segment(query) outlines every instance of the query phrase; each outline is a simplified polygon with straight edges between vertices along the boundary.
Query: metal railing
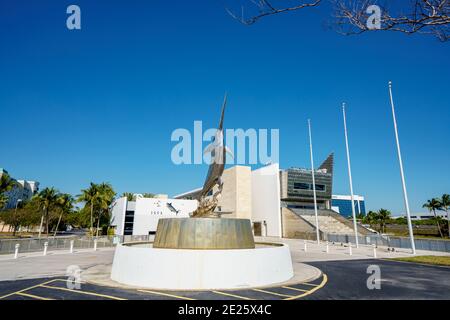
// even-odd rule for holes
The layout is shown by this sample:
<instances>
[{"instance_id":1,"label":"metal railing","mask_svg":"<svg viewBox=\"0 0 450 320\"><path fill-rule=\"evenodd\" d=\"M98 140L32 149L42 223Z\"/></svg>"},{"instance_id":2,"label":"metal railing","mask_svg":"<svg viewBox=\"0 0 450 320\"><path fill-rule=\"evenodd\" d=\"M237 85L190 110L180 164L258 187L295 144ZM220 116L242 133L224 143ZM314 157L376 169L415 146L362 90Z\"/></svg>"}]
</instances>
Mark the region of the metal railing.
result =
<instances>
[{"instance_id":1,"label":"metal railing","mask_svg":"<svg viewBox=\"0 0 450 320\"><path fill-rule=\"evenodd\" d=\"M389 247L411 249L411 244L409 238L403 237L396 237L379 235L360 236L358 237L359 243L363 245L368 245L385 246ZM450 241L446 240L434 239L416 239L414 240L417 251L418 250L436 251L443 252L450 252ZM351 235L330 234L326 234L325 238L330 242L351 243L355 243L355 236Z\"/></svg>"},{"instance_id":2,"label":"metal railing","mask_svg":"<svg viewBox=\"0 0 450 320\"><path fill-rule=\"evenodd\" d=\"M113 247L118 242L114 240L115 236L90 237L80 236L73 236L69 237L49 237L20 239L0 239L0 254L14 254L18 244L18 251L21 253L44 251L45 245L48 251L63 250L70 250L71 248L74 250L81 249Z\"/></svg>"}]
</instances>

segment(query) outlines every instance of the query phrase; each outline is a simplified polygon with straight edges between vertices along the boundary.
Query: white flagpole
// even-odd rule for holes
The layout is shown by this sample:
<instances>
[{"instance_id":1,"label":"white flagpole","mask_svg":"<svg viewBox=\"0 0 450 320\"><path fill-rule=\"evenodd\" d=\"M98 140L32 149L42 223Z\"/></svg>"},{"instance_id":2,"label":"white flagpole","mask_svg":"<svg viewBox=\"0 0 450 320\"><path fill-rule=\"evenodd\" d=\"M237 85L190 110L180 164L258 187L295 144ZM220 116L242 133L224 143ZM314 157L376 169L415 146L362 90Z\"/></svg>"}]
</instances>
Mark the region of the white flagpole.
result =
<instances>
[{"instance_id":1,"label":"white flagpole","mask_svg":"<svg viewBox=\"0 0 450 320\"><path fill-rule=\"evenodd\" d=\"M407 220L411 244L412 254L416 254L413 232L410 213L408 198L407 193L405 180L403 168L403 164L401 155L400 144L398 134L397 124L395 112L393 99L392 92L392 83L393 82L389 81L389 87L390 101L392 109L393 120L396 140L398 156L399 163L400 169L404 199L404 203L406 211L407 216Z\"/></svg>"},{"instance_id":2,"label":"white flagpole","mask_svg":"<svg viewBox=\"0 0 450 320\"><path fill-rule=\"evenodd\" d=\"M353 221L354 230L356 247L357 249L359 246L359 242L358 238L357 225L355 209L354 195L353 190L352 178L351 169L351 165L349 149L348 138L346 120L345 103L343 103L342 108L343 113L344 129L345 134L346 152L347 156L348 172L350 186L351 198L352 211Z\"/></svg>"},{"instance_id":3,"label":"white flagpole","mask_svg":"<svg viewBox=\"0 0 450 320\"><path fill-rule=\"evenodd\" d=\"M316 233L317 243L320 244L319 223L318 219L317 202L316 196L315 179L314 169L313 152L312 142L311 127L310 119L308 119L309 140L310 146L310 155L311 163L312 181L313 189L314 207L315 215L316 229Z\"/></svg>"}]
</instances>

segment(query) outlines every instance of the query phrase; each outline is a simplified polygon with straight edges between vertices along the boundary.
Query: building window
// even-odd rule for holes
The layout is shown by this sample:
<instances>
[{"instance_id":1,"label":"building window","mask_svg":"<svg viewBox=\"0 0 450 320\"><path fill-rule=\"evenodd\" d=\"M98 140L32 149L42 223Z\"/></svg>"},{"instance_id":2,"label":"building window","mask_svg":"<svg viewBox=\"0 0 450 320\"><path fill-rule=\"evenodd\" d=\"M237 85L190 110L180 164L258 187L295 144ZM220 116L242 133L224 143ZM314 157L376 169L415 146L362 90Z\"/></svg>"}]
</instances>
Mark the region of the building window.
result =
<instances>
[{"instance_id":1,"label":"building window","mask_svg":"<svg viewBox=\"0 0 450 320\"><path fill-rule=\"evenodd\" d=\"M316 184L316 190L319 191L326 191L326 186L322 184Z\"/></svg>"},{"instance_id":2,"label":"building window","mask_svg":"<svg viewBox=\"0 0 450 320\"><path fill-rule=\"evenodd\" d=\"M131 211L127 210L125 216L124 235L131 235L133 234L134 218L134 211Z\"/></svg>"},{"instance_id":3,"label":"building window","mask_svg":"<svg viewBox=\"0 0 450 320\"><path fill-rule=\"evenodd\" d=\"M294 189L299 190L313 190L313 185L309 183L302 183L294 182ZM326 186L322 184L316 184L316 191L326 191Z\"/></svg>"},{"instance_id":4,"label":"building window","mask_svg":"<svg viewBox=\"0 0 450 320\"><path fill-rule=\"evenodd\" d=\"M310 184L306 183L298 183L294 182L294 189L305 190L309 190L310 188Z\"/></svg>"}]
</instances>

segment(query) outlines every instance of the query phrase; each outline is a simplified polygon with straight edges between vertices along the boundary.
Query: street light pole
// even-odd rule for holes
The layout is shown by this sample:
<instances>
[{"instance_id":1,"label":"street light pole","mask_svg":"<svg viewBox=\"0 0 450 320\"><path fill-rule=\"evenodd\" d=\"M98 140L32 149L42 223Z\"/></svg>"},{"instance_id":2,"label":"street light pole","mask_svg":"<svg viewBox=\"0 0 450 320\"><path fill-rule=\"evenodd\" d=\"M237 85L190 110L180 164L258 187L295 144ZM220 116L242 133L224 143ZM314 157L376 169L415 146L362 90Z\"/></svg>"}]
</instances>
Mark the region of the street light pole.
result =
<instances>
[{"instance_id":1,"label":"street light pole","mask_svg":"<svg viewBox=\"0 0 450 320\"><path fill-rule=\"evenodd\" d=\"M319 224L318 217L317 202L316 195L315 178L314 167L313 152L312 141L311 126L310 119L308 119L309 142L310 146L310 155L311 165L312 181L313 189L314 209L315 215L316 229L316 233L317 243L320 244Z\"/></svg>"},{"instance_id":2,"label":"street light pole","mask_svg":"<svg viewBox=\"0 0 450 320\"><path fill-rule=\"evenodd\" d=\"M404 174L403 165L401 154L400 144L399 139L395 112L393 99L392 92L392 83L393 82L389 81L389 88L390 100L392 111L393 121L397 147L398 158L399 162L400 172L402 183L403 192L405 209L406 209L408 227L411 244L412 254L416 254L413 231L412 226L408 199Z\"/></svg>"},{"instance_id":3,"label":"street light pole","mask_svg":"<svg viewBox=\"0 0 450 320\"><path fill-rule=\"evenodd\" d=\"M348 138L346 120L345 103L343 103L342 107L344 126L345 139L346 147L347 162L348 168L349 183L350 185L351 199L352 211L355 240L356 248L360 247L359 246L358 234L357 229L357 225L355 209L354 197L352 179L351 166L349 149Z\"/></svg>"}]
</instances>

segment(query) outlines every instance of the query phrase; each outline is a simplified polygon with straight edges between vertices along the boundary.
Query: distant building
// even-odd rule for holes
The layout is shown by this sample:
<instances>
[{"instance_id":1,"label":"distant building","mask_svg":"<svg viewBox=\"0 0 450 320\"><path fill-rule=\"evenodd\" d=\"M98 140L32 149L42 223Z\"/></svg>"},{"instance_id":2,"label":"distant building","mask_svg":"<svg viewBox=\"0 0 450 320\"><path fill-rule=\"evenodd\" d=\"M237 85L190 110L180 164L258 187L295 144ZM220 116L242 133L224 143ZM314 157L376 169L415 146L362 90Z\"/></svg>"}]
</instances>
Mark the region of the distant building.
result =
<instances>
[{"instance_id":1,"label":"distant building","mask_svg":"<svg viewBox=\"0 0 450 320\"><path fill-rule=\"evenodd\" d=\"M8 199L7 203L3 209L7 209L14 208L19 200L22 201L26 201L30 200L32 196L36 194L39 190L39 182L26 180L16 180L12 177L10 178L17 182L15 187L9 191L5 193ZM1 177L4 173L8 174L8 172L2 168L0 168L0 175Z\"/></svg>"},{"instance_id":2,"label":"distant building","mask_svg":"<svg viewBox=\"0 0 450 320\"><path fill-rule=\"evenodd\" d=\"M302 209L314 209L312 176L311 169L297 168L292 168L285 170L280 170L280 185L281 199L287 208ZM332 152L328 157L314 173L316 196L318 209L331 209L332 188L333 178L333 168L334 156Z\"/></svg>"},{"instance_id":3,"label":"distant building","mask_svg":"<svg viewBox=\"0 0 450 320\"><path fill-rule=\"evenodd\" d=\"M116 200L113 206L111 223L111 227L115 228L115 235L146 235L155 233L159 218L176 218L189 217L189 213L193 212L197 207L197 202L194 200L186 200L155 198L146 198L137 196L135 201L128 201L125 196Z\"/></svg>"},{"instance_id":4,"label":"distant building","mask_svg":"<svg viewBox=\"0 0 450 320\"><path fill-rule=\"evenodd\" d=\"M352 217L352 208L351 195L332 195L332 205L331 209L336 212L340 213L343 217ZM365 204L365 200L363 196L358 195L354 195L354 199L355 213L356 215L361 214L365 215L366 213Z\"/></svg>"},{"instance_id":5,"label":"distant building","mask_svg":"<svg viewBox=\"0 0 450 320\"><path fill-rule=\"evenodd\" d=\"M414 220L422 220L434 218L434 214L431 212L425 212L421 213L411 213L411 219ZM447 219L447 215L445 211L437 210L436 213L437 216L442 218L443 219ZM401 217L405 217L406 219L406 214L403 214L399 216Z\"/></svg>"}]
</instances>

